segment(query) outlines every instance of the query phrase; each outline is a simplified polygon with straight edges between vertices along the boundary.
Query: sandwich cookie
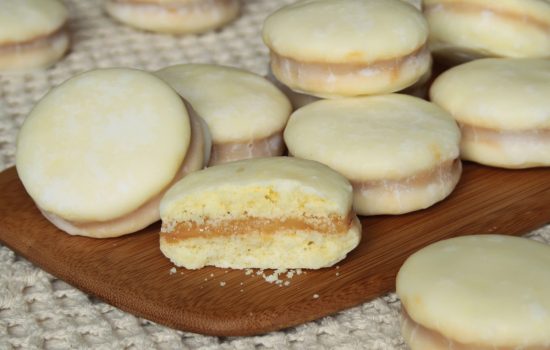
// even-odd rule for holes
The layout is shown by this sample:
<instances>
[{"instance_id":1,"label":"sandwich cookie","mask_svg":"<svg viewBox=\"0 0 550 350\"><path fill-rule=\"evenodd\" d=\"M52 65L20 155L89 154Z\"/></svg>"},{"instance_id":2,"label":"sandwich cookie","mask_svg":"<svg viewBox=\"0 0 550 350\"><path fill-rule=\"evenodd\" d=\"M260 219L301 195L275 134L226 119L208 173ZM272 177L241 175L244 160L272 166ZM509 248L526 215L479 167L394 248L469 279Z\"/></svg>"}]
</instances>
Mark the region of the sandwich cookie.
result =
<instances>
[{"instance_id":1,"label":"sandwich cookie","mask_svg":"<svg viewBox=\"0 0 550 350\"><path fill-rule=\"evenodd\" d=\"M18 135L16 157L17 172L25 188L45 217L62 230L70 234L101 238L118 236L142 229L160 218L158 206L162 196L168 187L187 173L204 167L208 139L203 136L202 124L196 119L190 120L183 101L167 84L153 75L133 69L101 69L77 75L49 92L34 108L25 121Z\"/></svg>"},{"instance_id":2,"label":"sandwich cookie","mask_svg":"<svg viewBox=\"0 0 550 350\"><path fill-rule=\"evenodd\" d=\"M427 46L428 26L420 11L404 1L396 0L303 0L276 11L266 19L263 29L263 40L271 52L271 69L276 78L293 90L321 97L355 96L399 91L417 82L431 67L431 56Z\"/></svg>"},{"instance_id":3,"label":"sandwich cookie","mask_svg":"<svg viewBox=\"0 0 550 350\"><path fill-rule=\"evenodd\" d=\"M360 215L400 214L428 207L448 196L459 180L461 173L461 163L459 159L460 130L449 114L435 105L415 97L397 94L318 101L293 112L283 135L290 154L296 157L320 161L347 177L354 187L354 209Z\"/></svg>"},{"instance_id":4,"label":"sandwich cookie","mask_svg":"<svg viewBox=\"0 0 550 350\"><path fill-rule=\"evenodd\" d=\"M402 303L402 334L411 350L504 350L513 349L540 350L549 348L550 338L550 246L524 238L498 235L479 235L454 238L438 242L418 251L407 259L397 275L396 288Z\"/></svg>"},{"instance_id":5,"label":"sandwich cookie","mask_svg":"<svg viewBox=\"0 0 550 350\"><path fill-rule=\"evenodd\" d=\"M430 27L430 47L435 55L439 55L453 62L457 62L486 57L541 58L550 56L550 2L545 0L501 0L497 1L475 0L424 0L423 10Z\"/></svg>"},{"instance_id":6,"label":"sandwich cookie","mask_svg":"<svg viewBox=\"0 0 550 350\"><path fill-rule=\"evenodd\" d=\"M238 15L240 7L239 0L108 0L105 5L107 13L120 22L136 28L155 32L176 34L199 33L218 28L234 20Z\"/></svg>"},{"instance_id":7,"label":"sandwich cookie","mask_svg":"<svg viewBox=\"0 0 550 350\"><path fill-rule=\"evenodd\" d=\"M40 68L47 68L59 60L69 48L69 36L66 24L68 17L66 7L56 0L1 0L0 5L0 71L21 71Z\"/></svg>"},{"instance_id":8,"label":"sandwich cookie","mask_svg":"<svg viewBox=\"0 0 550 350\"><path fill-rule=\"evenodd\" d=\"M331 266L345 257L347 253L357 246L361 237L361 224L352 210L352 187L344 177L320 163L287 157L271 157L242 160L215 166L188 175L171 188L162 199L160 207L162 222L160 237L160 250L176 265L191 269L196 269L209 265L225 268L268 268L272 269L305 268L314 269Z\"/></svg>"},{"instance_id":9,"label":"sandwich cookie","mask_svg":"<svg viewBox=\"0 0 550 350\"><path fill-rule=\"evenodd\" d=\"M430 90L430 94L432 101L451 113L458 122L462 130L461 155L463 159L497 167L512 168L523 168L550 165L550 61L539 59L483 59L467 63L453 68L445 72L435 80Z\"/></svg>"},{"instance_id":10,"label":"sandwich cookie","mask_svg":"<svg viewBox=\"0 0 550 350\"><path fill-rule=\"evenodd\" d=\"M213 165L241 159L282 155L285 149L282 134L287 121L291 113L291 107L290 103L283 93L267 80L255 74L239 69L215 65L199 64L185 64L165 68L154 73L174 88L206 122L212 136L213 145L209 165Z\"/></svg>"}]
</instances>

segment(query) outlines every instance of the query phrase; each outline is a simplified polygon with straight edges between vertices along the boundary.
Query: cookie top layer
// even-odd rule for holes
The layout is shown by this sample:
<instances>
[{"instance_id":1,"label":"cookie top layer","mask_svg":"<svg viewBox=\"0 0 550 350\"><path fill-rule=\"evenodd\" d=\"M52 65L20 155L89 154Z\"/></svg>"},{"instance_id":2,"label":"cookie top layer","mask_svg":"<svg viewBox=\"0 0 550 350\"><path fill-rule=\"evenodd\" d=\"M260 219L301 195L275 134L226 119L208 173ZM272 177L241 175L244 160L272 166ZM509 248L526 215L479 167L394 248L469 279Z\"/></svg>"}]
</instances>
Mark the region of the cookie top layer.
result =
<instances>
[{"instance_id":1,"label":"cookie top layer","mask_svg":"<svg viewBox=\"0 0 550 350\"><path fill-rule=\"evenodd\" d=\"M16 158L18 173L27 191L41 209L55 214L67 220L78 222L103 221L117 218L136 209L167 186L181 166L190 142L190 126L187 111L181 98L163 81L148 73L131 69L101 69L77 75L49 92L35 107L25 121L18 136Z\"/></svg>"},{"instance_id":2,"label":"cookie top layer","mask_svg":"<svg viewBox=\"0 0 550 350\"><path fill-rule=\"evenodd\" d=\"M440 75L433 84L430 91L431 100L451 113L459 122L485 128L511 130L550 129L550 61L539 59L484 59L470 62L453 68Z\"/></svg>"},{"instance_id":3,"label":"cookie top layer","mask_svg":"<svg viewBox=\"0 0 550 350\"><path fill-rule=\"evenodd\" d=\"M297 217L325 217L331 215L344 217L350 214L352 203L352 188L348 180L335 171L324 165L317 162L288 157L271 157L267 158L256 158L222 164L189 174L173 186L161 200L160 209L162 221L200 221L204 216L213 219L230 219L246 217L274 218Z\"/></svg>"},{"instance_id":4,"label":"cookie top layer","mask_svg":"<svg viewBox=\"0 0 550 350\"><path fill-rule=\"evenodd\" d=\"M451 339L466 344L473 344L491 347L529 348L533 346L547 346L550 340L550 246L523 238L497 235L480 235L455 238L438 242L423 249L410 256L401 268L397 277L397 292L407 312L414 321Z\"/></svg>"},{"instance_id":5,"label":"cookie top layer","mask_svg":"<svg viewBox=\"0 0 550 350\"><path fill-rule=\"evenodd\" d=\"M291 112L291 105L286 96L269 81L255 74L239 69L221 66L204 64L184 64L165 68L155 73L169 84L186 100L192 105L194 110L205 120L209 127L214 143L224 143L248 141L265 138L283 130Z\"/></svg>"},{"instance_id":6,"label":"cookie top layer","mask_svg":"<svg viewBox=\"0 0 550 350\"><path fill-rule=\"evenodd\" d=\"M384 61L411 54L423 46L428 39L428 26L421 13L410 4L399 0L302 0L295 4L284 7L271 15L265 21L263 31L263 39L266 45L279 55L305 62L324 63L369 64Z\"/></svg>"},{"instance_id":7,"label":"cookie top layer","mask_svg":"<svg viewBox=\"0 0 550 350\"><path fill-rule=\"evenodd\" d=\"M2 0L0 3L0 45L10 45L33 40L53 33L64 25L68 17L68 13L65 7L58 0Z\"/></svg>"},{"instance_id":8,"label":"cookie top layer","mask_svg":"<svg viewBox=\"0 0 550 350\"><path fill-rule=\"evenodd\" d=\"M430 171L436 166L447 160L453 160L458 157L460 132L455 122L449 114L433 104L411 96L395 94L365 97L318 101L301 108L292 114L284 134L284 138L290 153L297 157L317 160L344 174L347 178L357 181L364 181L386 179L400 179L426 171Z\"/></svg>"}]
</instances>

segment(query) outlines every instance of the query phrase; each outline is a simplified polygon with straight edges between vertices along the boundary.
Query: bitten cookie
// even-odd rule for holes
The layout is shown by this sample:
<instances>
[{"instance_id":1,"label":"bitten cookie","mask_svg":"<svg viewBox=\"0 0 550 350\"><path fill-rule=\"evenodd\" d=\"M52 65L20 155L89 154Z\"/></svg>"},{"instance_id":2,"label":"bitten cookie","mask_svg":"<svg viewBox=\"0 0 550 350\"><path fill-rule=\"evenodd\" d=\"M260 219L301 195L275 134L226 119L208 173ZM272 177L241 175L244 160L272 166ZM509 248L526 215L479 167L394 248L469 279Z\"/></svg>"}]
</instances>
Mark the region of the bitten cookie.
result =
<instances>
[{"instance_id":1,"label":"bitten cookie","mask_svg":"<svg viewBox=\"0 0 550 350\"><path fill-rule=\"evenodd\" d=\"M398 91L414 84L431 68L431 57L427 46L428 26L420 11L404 1L396 0L303 0L276 11L266 19L263 29L263 39L271 52L271 69L276 78L293 90L321 97L353 96L384 93Z\"/></svg>"},{"instance_id":2,"label":"bitten cookie","mask_svg":"<svg viewBox=\"0 0 550 350\"><path fill-rule=\"evenodd\" d=\"M297 110L291 116L284 134L289 153L296 157L320 161L347 177L354 187L354 207L357 213L364 215L387 214L400 214L428 207L448 196L457 184L461 174L461 163L459 159L459 148L460 130L449 114L432 103L408 95L392 94L357 98L317 101Z\"/></svg>"},{"instance_id":3,"label":"bitten cookie","mask_svg":"<svg viewBox=\"0 0 550 350\"><path fill-rule=\"evenodd\" d=\"M512 57L516 58L531 57L550 57L550 2L543 0L501 0L497 1L477 0L424 0L423 10L430 27L430 47L434 53L456 62L486 57Z\"/></svg>"},{"instance_id":4,"label":"bitten cookie","mask_svg":"<svg viewBox=\"0 0 550 350\"><path fill-rule=\"evenodd\" d=\"M267 80L255 74L239 69L221 66L204 64L184 64L165 68L155 73L175 89L207 123L212 136L213 145L210 160L210 165L218 164L241 159L282 155L285 150L282 133L291 112L291 107L290 103L283 93Z\"/></svg>"},{"instance_id":5,"label":"bitten cookie","mask_svg":"<svg viewBox=\"0 0 550 350\"><path fill-rule=\"evenodd\" d=\"M59 60L65 54L69 47L69 36L66 26L68 15L66 8L56 0L1 0L0 5L0 71L22 71L39 68L47 68Z\"/></svg>"},{"instance_id":6,"label":"bitten cookie","mask_svg":"<svg viewBox=\"0 0 550 350\"><path fill-rule=\"evenodd\" d=\"M352 209L352 187L344 177L320 163L286 157L271 157L250 159L223 164L188 175L169 190L161 201L162 230L160 234L160 249L175 265L195 269L210 265L227 268L318 268L330 266L344 258L360 242L361 226Z\"/></svg>"},{"instance_id":7,"label":"bitten cookie","mask_svg":"<svg viewBox=\"0 0 550 350\"><path fill-rule=\"evenodd\" d=\"M537 59L483 59L467 63L453 68L445 72L435 80L430 90L430 94L432 101L451 113L458 122L462 130L461 151L461 158L492 166L510 168L523 168L550 165L550 61Z\"/></svg>"},{"instance_id":8,"label":"bitten cookie","mask_svg":"<svg viewBox=\"0 0 550 350\"><path fill-rule=\"evenodd\" d=\"M220 27L235 19L238 15L240 7L240 0L107 0L105 7L107 13L120 22L139 29L156 32L177 34L194 33L200 33Z\"/></svg>"},{"instance_id":9,"label":"bitten cookie","mask_svg":"<svg viewBox=\"0 0 550 350\"><path fill-rule=\"evenodd\" d=\"M454 238L438 242L420 250L407 259L398 273L396 283L397 293L402 303L402 335L412 350L464 350L547 349L550 342L550 252L550 246L524 238L498 235L479 235Z\"/></svg>"},{"instance_id":10,"label":"bitten cookie","mask_svg":"<svg viewBox=\"0 0 550 350\"><path fill-rule=\"evenodd\" d=\"M200 169L205 165L205 141L201 123L194 119L190 120L183 101L166 83L151 74L133 69L101 69L77 75L49 92L33 109L23 124L17 139L16 165L19 176L25 188L45 217L58 227L68 233L99 238L118 236L142 229L160 218L158 206L161 197L168 187L188 172Z\"/></svg>"}]
</instances>

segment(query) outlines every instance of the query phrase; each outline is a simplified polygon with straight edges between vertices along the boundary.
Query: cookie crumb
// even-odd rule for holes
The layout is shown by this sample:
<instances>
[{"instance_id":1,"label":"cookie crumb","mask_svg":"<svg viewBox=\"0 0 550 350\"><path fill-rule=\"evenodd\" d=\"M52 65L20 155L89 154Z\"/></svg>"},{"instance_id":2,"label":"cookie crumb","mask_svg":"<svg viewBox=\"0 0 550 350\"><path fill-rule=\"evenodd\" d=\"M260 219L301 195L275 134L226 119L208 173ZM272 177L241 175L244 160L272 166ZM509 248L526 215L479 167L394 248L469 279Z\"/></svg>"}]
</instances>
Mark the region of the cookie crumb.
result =
<instances>
[{"instance_id":1,"label":"cookie crumb","mask_svg":"<svg viewBox=\"0 0 550 350\"><path fill-rule=\"evenodd\" d=\"M318 294L314 294L313 297L314 299L318 299L319 297L319 295Z\"/></svg>"},{"instance_id":2,"label":"cookie crumb","mask_svg":"<svg viewBox=\"0 0 550 350\"><path fill-rule=\"evenodd\" d=\"M171 275L176 273L177 271L178 270L174 267L172 267L169 272L170 274Z\"/></svg>"},{"instance_id":3,"label":"cookie crumb","mask_svg":"<svg viewBox=\"0 0 550 350\"><path fill-rule=\"evenodd\" d=\"M227 282L223 281L221 283L220 281L220 286L223 287L227 284L225 283Z\"/></svg>"}]
</instances>

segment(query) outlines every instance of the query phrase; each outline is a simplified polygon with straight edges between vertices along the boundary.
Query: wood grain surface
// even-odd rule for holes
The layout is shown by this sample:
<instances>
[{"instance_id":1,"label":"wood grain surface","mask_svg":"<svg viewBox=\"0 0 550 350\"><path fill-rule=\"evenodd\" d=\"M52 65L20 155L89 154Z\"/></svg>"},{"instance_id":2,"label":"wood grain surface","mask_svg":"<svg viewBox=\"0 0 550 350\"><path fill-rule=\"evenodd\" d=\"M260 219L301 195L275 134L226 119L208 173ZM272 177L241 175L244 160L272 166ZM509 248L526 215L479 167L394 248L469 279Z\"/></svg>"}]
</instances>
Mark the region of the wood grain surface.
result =
<instances>
[{"instance_id":1,"label":"wood grain surface","mask_svg":"<svg viewBox=\"0 0 550 350\"><path fill-rule=\"evenodd\" d=\"M302 274L291 277L279 276L287 285L269 283L255 272L248 274L242 270L208 268L192 271L179 268L173 273L173 266L161 253L158 247L159 223L137 233L119 238L101 240L66 235L43 218L21 184L13 167L0 174L0 241L41 268L82 290L126 311L168 326L187 331L220 336L257 334L280 329L313 320L359 304L393 290L397 271L407 257L418 249L438 240L459 235L487 233L522 234L550 222L550 169L502 170L466 163L463 176L455 192L446 200L426 210L399 216L362 217L363 239L359 247L335 267L318 270L305 270Z\"/></svg>"}]
</instances>

